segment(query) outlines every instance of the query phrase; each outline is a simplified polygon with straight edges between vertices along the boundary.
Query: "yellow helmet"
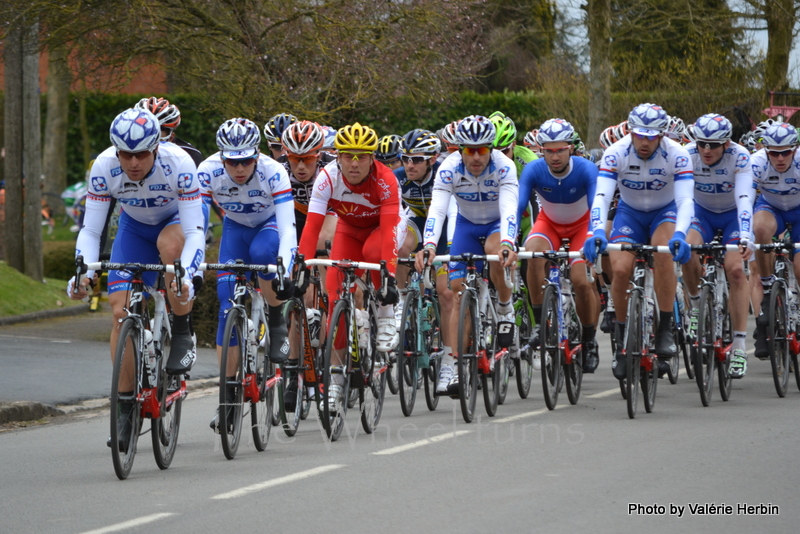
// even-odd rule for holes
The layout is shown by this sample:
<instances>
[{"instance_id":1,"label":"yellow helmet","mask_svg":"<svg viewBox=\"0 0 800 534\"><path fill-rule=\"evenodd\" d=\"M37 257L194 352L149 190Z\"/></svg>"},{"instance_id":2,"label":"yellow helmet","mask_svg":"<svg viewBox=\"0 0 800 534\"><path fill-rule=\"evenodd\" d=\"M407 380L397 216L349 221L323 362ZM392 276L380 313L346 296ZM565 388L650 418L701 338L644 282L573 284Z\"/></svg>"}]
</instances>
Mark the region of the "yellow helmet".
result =
<instances>
[{"instance_id":1,"label":"yellow helmet","mask_svg":"<svg viewBox=\"0 0 800 534\"><path fill-rule=\"evenodd\" d=\"M378 147L378 137L375 131L367 126L363 126L358 123L345 126L337 131L334 143L336 150L360 150L374 152Z\"/></svg>"}]
</instances>

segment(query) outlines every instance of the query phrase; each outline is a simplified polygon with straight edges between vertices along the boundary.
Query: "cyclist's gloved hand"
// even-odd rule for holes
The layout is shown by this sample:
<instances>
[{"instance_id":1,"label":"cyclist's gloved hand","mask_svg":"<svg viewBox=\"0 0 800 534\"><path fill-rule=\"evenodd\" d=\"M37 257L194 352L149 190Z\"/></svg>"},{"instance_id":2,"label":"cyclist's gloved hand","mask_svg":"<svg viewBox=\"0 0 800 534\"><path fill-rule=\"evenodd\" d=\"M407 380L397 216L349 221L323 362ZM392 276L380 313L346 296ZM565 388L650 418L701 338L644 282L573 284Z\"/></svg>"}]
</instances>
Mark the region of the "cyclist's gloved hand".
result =
<instances>
[{"instance_id":1,"label":"cyclist's gloved hand","mask_svg":"<svg viewBox=\"0 0 800 534\"><path fill-rule=\"evenodd\" d=\"M310 283L310 271L306 268L302 276L302 283L298 285L296 283L294 286L294 297L300 298L304 296L307 289Z\"/></svg>"},{"instance_id":2,"label":"cyclist's gloved hand","mask_svg":"<svg viewBox=\"0 0 800 534\"><path fill-rule=\"evenodd\" d=\"M277 277L272 280L272 286L276 294L278 300L284 301L292 297L295 293L295 286L291 279L284 277L283 280L283 289L279 289L279 282Z\"/></svg>"},{"instance_id":3,"label":"cyclist's gloved hand","mask_svg":"<svg viewBox=\"0 0 800 534\"><path fill-rule=\"evenodd\" d=\"M191 277L185 277L180 280L181 286L181 294L179 298L179 302L184 305L187 304L195 298L195 286ZM175 284L177 280L173 280L173 284Z\"/></svg>"},{"instance_id":4,"label":"cyclist's gloved hand","mask_svg":"<svg viewBox=\"0 0 800 534\"><path fill-rule=\"evenodd\" d=\"M597 245L599 244L599 253L601 254L607 249L608 241L605 231L601 228L599 228L594 231L593 235L586 240L584 244L584 257L592 264L597 263L598 255Z\"/></svg>"},{"instance_id":5,"label":"cyclist's gloved hand","mask_svg":"<svg viewBox=\"0 0 800 534\"><path fill-rule=\"evenodd\" d=\"M394 276L389 276L387 279L387 283L386 287L385 294L379 291L378 296L379 301L384 305L393 305L399 303L399 292L396 286L396 281Z\"/></svg>"},{"instance_id":6,"label":"cyclist's gloved hand","mask_svg":"<svg viewBox=\"0 0 800 534\"><path fill-rule=\"evenodd\" d=\"M688 262L691 256L691 248L685 239L686 235L682 232L675 232L672 239L669 241L668 245L675 261L684 264Z\"/></svg>"},{"instance_id":7,"label":"cyclist's gloved hand","mask_svg":"<svg viewBox=\"0 0 800 534\"><path fill-rule=\"evenodd\" d=\"M747 254L748 257L754 253L756 249L756 245L751 238L747 237L742 237L739 242L739 244L743 251L743 254Z\"/></svg>"}]
</instances>

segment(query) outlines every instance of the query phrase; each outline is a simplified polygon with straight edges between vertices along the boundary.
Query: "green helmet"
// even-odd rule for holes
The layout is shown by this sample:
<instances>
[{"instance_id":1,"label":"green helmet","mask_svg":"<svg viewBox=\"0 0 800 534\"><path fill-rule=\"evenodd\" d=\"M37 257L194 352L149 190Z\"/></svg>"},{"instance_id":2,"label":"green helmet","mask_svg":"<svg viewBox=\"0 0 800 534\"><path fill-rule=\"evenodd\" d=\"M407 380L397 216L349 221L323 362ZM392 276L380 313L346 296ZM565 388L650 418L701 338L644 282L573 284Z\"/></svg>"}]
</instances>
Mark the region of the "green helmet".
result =
<instances>
[{"instance_id":1,"label":"green helmet","mask_svg":"<svg viewBox=\"0 0 800 534\"><path fill-rule=\"evenodd\" d=\"M516 141L517 130L513 121L500 111L496 111L489 116L489 120L495 125L496 133L495 139L493 145L495 148L508 146Z\"/></svg>"}]
</instances>

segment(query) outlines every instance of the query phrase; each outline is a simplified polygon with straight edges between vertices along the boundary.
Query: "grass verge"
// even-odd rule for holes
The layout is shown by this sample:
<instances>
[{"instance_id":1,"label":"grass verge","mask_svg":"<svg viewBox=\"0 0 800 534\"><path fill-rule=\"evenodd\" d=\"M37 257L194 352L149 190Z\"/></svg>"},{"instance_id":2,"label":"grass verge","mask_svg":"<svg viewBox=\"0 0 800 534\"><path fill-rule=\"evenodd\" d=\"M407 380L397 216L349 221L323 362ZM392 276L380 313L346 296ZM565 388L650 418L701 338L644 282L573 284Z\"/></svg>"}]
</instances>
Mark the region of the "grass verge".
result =
<instances>
[{"instance_id":1,"label":"grass verge","mask_svg":"<svg viewBox=\"0 0 800 534\"><path fill-rule=\"evenodd\" d=\"M67 296L65 291L66 281L46 278L44 283L35 281L12 268L3 261L0 265L0 317L4 317L79 305L86 305L82 302L70 300Z\"/></svg>"}]
</instances>

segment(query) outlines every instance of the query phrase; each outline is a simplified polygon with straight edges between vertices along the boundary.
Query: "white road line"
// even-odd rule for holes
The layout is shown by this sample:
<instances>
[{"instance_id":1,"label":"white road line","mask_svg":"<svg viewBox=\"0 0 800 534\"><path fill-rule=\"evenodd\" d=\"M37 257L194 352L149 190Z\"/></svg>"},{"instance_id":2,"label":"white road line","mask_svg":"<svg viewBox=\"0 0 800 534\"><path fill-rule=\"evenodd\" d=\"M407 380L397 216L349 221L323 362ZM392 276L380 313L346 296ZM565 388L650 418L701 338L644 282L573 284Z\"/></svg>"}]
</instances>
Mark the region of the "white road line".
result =
<instances>
[{"instance_id":1,"label":"white road line","mask_svg":"<svg viewBox=\"0 0 800 534\"><path fill-rule=\"evenodd\" d=\"M177 515L174 513L159 513L139 518L98 529L85 532L81 534L103 534L125 530L151 523L170 516Z\"/></svg>"},{"instance_id":2,"label":"white road line","mask_svg":"<svg viewBox=\"0 0 800 534\"><path fill-rule=\"evenodd\" d=\"M445 440L450 439L473 432L470 430L462 430L460 431L452 432L435 436L407 444L378 451L371 453L374 455L390 455L395 454Z\"/></svg>"},{"instance_id":3,"label":"white road line","mask_svg":"<svg viewBox=\"0 0 800 534\"><path fill-rule=\"evenodd\" d=\"M345 465L337 464L333 464L315 468L290 475L252 485L236 490L211 497L216 500L236 498L244 496L254 492L260 491L272 487L300 480L314 476L345 467Z\"/></svg>"},{"instance_id":4,"label":"white road line","mask_svg":"<svg viewBox=\"0 0 800 534\"><path fill-rule=\"evenodd\" d=\"M589 398L595 399L610 396L616 393L620 395L620 389L621 388L617 387L594 394L585 396Z\"/></svg>"},{"instance_id":5,"label":"white road line","mask_svg":"<svg viewBox=\"0 0 800 534\"><path fill-rule=\"evenodd\" d=\"M496 423L501 423L512 422L517 420L535 416L545 413L549 412L550 410L546 408L541 409L530 412L527 412L520 414L503 418L495 419L491 419L491 422ZM560 409L566 406L564 405L557 405L555 409Z\"/></svg>"}]
</instances>

